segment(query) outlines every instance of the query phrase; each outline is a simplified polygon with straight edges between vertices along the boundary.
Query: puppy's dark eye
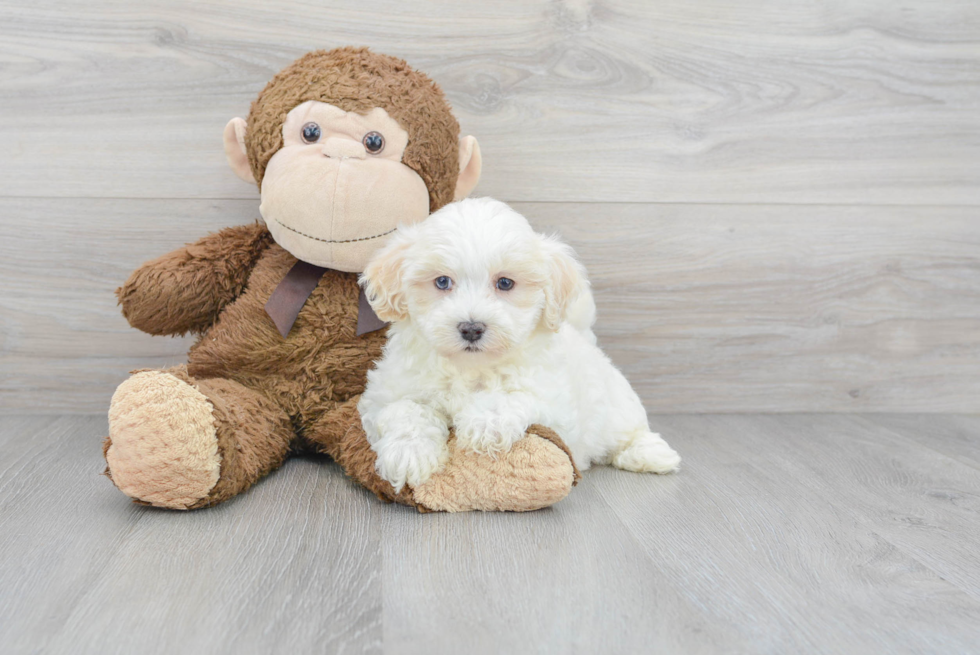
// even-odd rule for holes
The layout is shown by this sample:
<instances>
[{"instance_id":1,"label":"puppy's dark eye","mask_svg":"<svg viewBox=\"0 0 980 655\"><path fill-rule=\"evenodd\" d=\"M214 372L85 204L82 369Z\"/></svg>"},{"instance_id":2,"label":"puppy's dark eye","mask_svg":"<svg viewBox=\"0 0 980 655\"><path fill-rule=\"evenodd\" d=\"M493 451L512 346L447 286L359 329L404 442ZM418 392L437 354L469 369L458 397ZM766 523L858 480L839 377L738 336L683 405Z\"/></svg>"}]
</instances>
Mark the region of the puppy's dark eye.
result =
<instances>
[{"instance_id":1,"label":"puppy's dark eye","mask_svg":"<svg viewBox=\"0 0 980 655\"><path fill-rule=\"evenodd\" d=\"M444 290L448 290L452 288L453 282L451 278L447 276L441 276L436 278L434 282L437 289Z\"/></svg>"},{"instance_id":2,"label":"puppy's dark eye","mask_svg":"<svg viewBox=\"0 0 980 655\"><path fill-rule=\"evenodd\" d=\"M319 125L314 122L309 122L302 127L301 134L303 141L307 143L315 143L320 139L321 131Z\"/></svg>"},{"instance_id":3,"label":"puppy's dark eye","mask_svg":"<svg viewBox=\"0 0 980 655\"><path fill-rule=\"evenodd\" d=\"M503 291L507 291L511 290L514 286L514 281L508 278L502 277L497 280L496 285L496 289Z\"/></svg>"},{"instance_id":4,"label":"puppy's dark eye","mask_svg":"<svg viewBox=\"0 0 980 655\"><path fill-rule=\"evenodd\" d=\"M372 154L378 154L383 151L385 144L384 138L380 133L373 131L365 135L362 140L363 145L368 152Z\"/></svg>"}]
</instances>

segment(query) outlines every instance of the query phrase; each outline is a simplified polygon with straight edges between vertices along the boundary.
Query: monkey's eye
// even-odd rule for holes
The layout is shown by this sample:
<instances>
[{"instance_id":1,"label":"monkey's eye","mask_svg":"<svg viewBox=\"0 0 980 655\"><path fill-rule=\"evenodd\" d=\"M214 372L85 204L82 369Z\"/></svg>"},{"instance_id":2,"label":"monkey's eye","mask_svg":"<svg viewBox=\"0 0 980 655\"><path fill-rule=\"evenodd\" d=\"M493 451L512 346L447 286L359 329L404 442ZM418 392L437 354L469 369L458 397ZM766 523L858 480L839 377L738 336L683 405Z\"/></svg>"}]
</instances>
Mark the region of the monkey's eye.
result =
<instances>
[{"instance_id":1,"label":"monkey's eye","mask_svg":"<svg viewBox=\"0 0 980 655\"><path fill-rule=\"evenodd\" d=\"M507 291L511 290L514 286L514 281L508 278L502 277L497 280L496 285L496 289L503 291Z\"/></svg>"},{"instance_id":2,"label":"monkey's eye","mask_svg":"<svg viewBox=\"0 0 980 655\"><path fill-rule=\"evenodd\" d=\"M309 122L302 127L301 134L303 141L307 143L316 143L319 139L321 135L321 130L318 124L314 122Z\"/></svg>"},{"instance_id":3,"label":"monkey's eye","mask_svg":"<svg viewBox=\"0 0 980 655\"><path fill-rule=\"evenodd\" d=\"M373 131L368 133L363 137L362 142L367 151L372 154L378 154L382 152L385 145L385 141L383 135L375 131Z\"/></svg>"},{"instance_id":4,"label":"monkey's eye","mask_svg":"<svg viewBox=\"0 0 980 655\"><path fill-rule=\"evenodd\" d=\"M437 289L444 290L449 290L453 287L453 282L451 278L447 276L441 276L435 279L434 283Z\"/></svg>"}]
</instances>

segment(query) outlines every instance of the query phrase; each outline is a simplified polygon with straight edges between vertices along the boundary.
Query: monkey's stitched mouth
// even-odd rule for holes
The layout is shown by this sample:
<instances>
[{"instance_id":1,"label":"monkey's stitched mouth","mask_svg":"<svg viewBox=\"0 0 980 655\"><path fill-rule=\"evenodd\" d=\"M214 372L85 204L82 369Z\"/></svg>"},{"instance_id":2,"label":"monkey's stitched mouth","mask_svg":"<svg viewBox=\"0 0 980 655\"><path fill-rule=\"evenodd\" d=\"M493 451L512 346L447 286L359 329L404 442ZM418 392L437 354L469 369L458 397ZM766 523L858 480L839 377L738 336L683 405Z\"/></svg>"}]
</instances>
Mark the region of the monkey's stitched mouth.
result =
<instances>
[{"instance_id":1,"label":"monkey's stitched mouth","mask_svg":"<svg viewBox=\"0 0 980 655\"><path fill-rule=\"evenodd\" d=\"M282 227L304 237L321 242L328 243L350 243L370 240L380 238L388 235L397 230L397 227L383 233L371 236L341 240L329 240L309 235L284 224L277 219L273 218L274 221Z\"/></svg>"}]
</instances>

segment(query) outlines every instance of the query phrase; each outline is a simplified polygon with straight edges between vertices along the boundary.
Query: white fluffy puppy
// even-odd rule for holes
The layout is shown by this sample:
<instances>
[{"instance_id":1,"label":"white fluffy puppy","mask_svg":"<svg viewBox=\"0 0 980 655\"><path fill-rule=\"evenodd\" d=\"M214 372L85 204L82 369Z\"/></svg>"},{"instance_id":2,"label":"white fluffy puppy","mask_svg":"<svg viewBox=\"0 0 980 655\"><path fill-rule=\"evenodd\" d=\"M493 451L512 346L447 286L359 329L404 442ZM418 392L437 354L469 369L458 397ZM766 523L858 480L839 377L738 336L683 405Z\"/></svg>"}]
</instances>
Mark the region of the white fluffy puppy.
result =
<instances>
[{"instance_id":1,"label":"white fluffy puppy","mask_svg":"<svg viewBox=\"0 0 980 655\"><path fill-rule=\"evenodd\" d=\"M596 345L591 329L595 311L585 272L569 245L533 232L526 219L502 202L482 197L448 205L419 224L402 228L368 265L361 279L377 316L393 323L382 359L368 374L368 383L358 406L366 434L377 455L377 472L397 489L423 483L446 463L449 426L455 426L457 446L491 454L507 451L535 423L551 427L567 443L580 470L601 462L626 470L666 473L676 470L681 459L658 434L650 432L645 409L626 379Z\"/></svg>"}]
</instances>

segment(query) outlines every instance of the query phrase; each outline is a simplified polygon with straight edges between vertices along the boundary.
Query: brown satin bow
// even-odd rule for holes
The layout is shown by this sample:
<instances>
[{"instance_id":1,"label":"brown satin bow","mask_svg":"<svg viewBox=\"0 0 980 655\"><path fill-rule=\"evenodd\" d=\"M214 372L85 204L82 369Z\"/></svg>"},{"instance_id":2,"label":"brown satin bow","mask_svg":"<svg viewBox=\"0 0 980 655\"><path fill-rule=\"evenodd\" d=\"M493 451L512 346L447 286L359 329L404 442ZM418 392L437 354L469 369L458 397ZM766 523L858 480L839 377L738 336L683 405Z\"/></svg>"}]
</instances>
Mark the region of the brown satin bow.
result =
<instances>
[{"instance_id":1,"label":"brown satin bow","mask_svg":"<svg viewBox=\"0 0 980 655\"><path fill-rule=\"evenodd\" d=\"M318 284L323 275L328 269L299 260L290 270L272 293L265 306L266 312L272 319L283 338L287 337L302 308ZM387 325L373 311L363 289L359 289L358 317L356 332L358 336L381 329Z\"/></svg>"}]
</instances>

